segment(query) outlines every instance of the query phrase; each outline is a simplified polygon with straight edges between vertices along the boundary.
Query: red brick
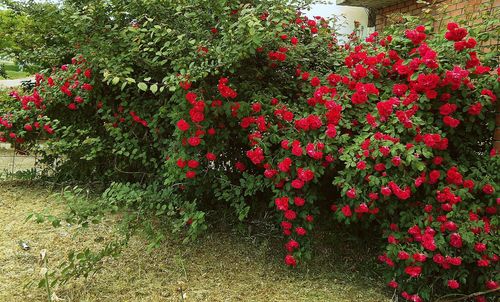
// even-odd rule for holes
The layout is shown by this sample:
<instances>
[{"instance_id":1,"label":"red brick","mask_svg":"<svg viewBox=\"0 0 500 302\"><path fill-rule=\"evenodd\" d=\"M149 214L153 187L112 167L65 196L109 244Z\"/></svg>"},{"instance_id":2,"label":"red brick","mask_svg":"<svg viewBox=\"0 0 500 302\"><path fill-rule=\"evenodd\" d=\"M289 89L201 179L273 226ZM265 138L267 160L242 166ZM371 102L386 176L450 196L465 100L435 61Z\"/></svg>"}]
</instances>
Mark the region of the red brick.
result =
<instances>
[{"instance_id":1,"label":"red brick","mask_svg":"<svg viewBox=\"0 0 500 302\"><path fill-rule=\"evenodd\" d=\"M495 141L494 144L494 149L498 152L500 152L500 141Z\"/></svg>"},{"instance_id":2,"label":"red brick","mask_svg":"<svg viewBox=\"0 0 500 302\"><path fill-rule=\"evenodd\" d=\"M465 7L466 5L467 4L463 1L458 3L455 5L455 6L456 9L460 9Z\"/></svg>"},{"instance_id":3,"label":"red brick","mask_svg":"<svg viewBox=\"0 0 500 302\"><path fill-rule=\"evenodd\" d=\"M495 129L494 136L494 140L496 141L500 141L500 127L498 127Z\"/></svg>"}]
</instances>

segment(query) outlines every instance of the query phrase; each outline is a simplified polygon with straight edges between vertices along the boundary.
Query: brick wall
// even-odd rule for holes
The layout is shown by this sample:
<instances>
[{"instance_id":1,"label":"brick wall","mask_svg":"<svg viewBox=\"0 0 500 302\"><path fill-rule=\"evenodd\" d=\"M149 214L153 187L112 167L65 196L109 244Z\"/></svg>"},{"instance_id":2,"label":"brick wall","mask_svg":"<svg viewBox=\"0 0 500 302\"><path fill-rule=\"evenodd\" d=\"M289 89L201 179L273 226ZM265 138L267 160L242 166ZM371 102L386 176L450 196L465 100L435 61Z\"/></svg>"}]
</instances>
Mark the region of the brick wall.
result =
<instances>
[{"instance_id":1,"label":"brick wall","mask_svg":"<svg viewBox=\"0 0 500 302\"><path fill-rule=\"evenodd\" d=\"M482 4L488 4L486 10L500 10L500 0L443 0L427 1L432 4L420 4L415 0L408 0L402 1L398 4L379 9L376 13L376 24L375 29L378 31L382 30L384 27L399 20L398 14L405 14L418 16L422 14L423 10L430 9L432 14L437 20L434 25L436 29L441 26L446 26L447 22L452 19L466 23L470 26L477 22L481 22L481 20L476 18L481 10ZM496 127L493 136L495 149L500 153L500 98L497 102L497 112L495 120ZM499 40L485 42L482 46L490 50L498 52L499 44Z\"/></svg>"},{"instance_id":2,"label":"brick wall","mask_svg":"<svg viewBox=\"0 0 500 302\"><path fill-rule=\"evenodd\" d=\"M500 100L497 100L496 120L496 126L494 134L494 147L497 152L500 152Z\"/></svg>"},{"instance_id":3,"label":"brick wall","mask_svg":"<svg viewBox=\"0 0 500 302\"><path fill-rule=\"evenodd\" d=\"M441 0L427 1L431 4L420 4L415 0L409 0L405 1L402 1L398 4L379 9L376 13L376 30L380 30L392 23L397 22L397 18L391 15L399 13L414 15L421 15L424 8L425 9L430 9L433 15L437 20L441 19L445 21L453 18L462 19L469 19L477 14L480 10L482 4L488 4L488 9L500 9L500 0Z\"/></svg>"}]
</instances>

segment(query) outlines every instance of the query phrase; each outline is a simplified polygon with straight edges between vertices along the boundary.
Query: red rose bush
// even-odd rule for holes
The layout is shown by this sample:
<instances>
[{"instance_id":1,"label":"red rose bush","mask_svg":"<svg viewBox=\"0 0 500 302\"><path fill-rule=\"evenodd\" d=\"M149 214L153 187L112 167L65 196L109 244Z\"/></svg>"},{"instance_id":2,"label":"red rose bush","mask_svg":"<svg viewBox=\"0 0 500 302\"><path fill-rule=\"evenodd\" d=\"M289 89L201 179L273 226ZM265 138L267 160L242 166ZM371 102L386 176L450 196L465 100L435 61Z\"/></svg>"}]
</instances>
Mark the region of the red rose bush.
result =
<instances>
[{"instance_id":1,"label":"red rose bush","mask_svg":"<svg viewBox=\"0 0 500 302\"><path fill-rule=\"evenodd\" d=\"M172 199L188 201L190 206L176 206L172 208L191 229L204 223L201 209L209 209L211 200L227 201L242 221L258 202L274 208L284 240L284 264L293 267L299 265L307 256L319 217L330 216L349 227L378 226L384 242L379 261L386 269L388 286L395 289L408 301L425 301L442 292L471 294L480 291L476 301L484 301L498 289L499 248L497 211L500 204L498 180L499 156L491 141L498 90L500 69L483 60L483 50L465 28L450 22L445 32L436 32L428 26L395 27L388 33L374 33L361 42L355 37L342 43L328 19L310 18L286 9L270 10L234 5L190 41L172 58L183 70L173 68L163 82L139 83L139 91L132 83L139 82L143 74L127 79L113 76L98 69L102 61L80 57L70 64L37 77L37 86L31 95L14 94L14 106L0 118L0 140L21 144L47 137L54 151L81 162L83 149L77 143L92 139L92 157L85 159L106 168L108 177L137 181L130 173L142 173L150 181L171 189ZM150 62L152 54L144 48L159 49L168 33L158 28L162 24L152 19L126 29L144 62ZM152 74L154 70L146 65L135 68ZM126 168L130 174L119 174Z\"/></svg>"}]
</instances>

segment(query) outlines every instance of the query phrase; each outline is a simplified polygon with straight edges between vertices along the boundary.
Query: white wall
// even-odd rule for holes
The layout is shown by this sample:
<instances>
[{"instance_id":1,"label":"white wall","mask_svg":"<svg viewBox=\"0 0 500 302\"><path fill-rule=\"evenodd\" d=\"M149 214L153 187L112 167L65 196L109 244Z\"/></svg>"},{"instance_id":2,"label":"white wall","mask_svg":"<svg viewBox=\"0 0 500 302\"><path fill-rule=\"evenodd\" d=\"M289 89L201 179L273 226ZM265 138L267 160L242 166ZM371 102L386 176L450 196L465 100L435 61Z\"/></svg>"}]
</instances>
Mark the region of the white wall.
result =
<instances>
[{"instance_id":1,"label":"white wall","mask_svg":"<svg viewBox=\"0 0 500 302\"><path fill-rule=\"evenodd\" d=\"M349 34L353 31L354 25L354 21L360 21L362 28L362 36L366 36L373 31L367 28L368 18L367 12L365 8L358 7L342 6L338 6L335 4L315 4L310 11L307 12L307 16L310 17L316 16L329 17L335 15L340 17L340 22L342 26L339 33L345 34Z\"/></svg>"}]
</instances>

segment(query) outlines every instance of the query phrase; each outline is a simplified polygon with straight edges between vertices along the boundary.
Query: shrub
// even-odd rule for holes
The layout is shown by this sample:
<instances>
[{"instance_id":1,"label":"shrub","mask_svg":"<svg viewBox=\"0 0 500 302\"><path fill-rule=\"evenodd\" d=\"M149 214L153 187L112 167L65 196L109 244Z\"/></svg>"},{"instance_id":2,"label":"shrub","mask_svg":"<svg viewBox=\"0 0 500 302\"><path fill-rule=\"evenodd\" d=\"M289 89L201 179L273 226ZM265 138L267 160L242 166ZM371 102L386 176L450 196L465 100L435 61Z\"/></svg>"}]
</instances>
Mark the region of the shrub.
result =
<instances>
[{"instance_id":1,"label":"shrub","mask_svg":"<svg viewBox=\"0 0 500 302\"><path fill-rule=\"evenodd\" d=\"M144 216L161 209L160 214L178 218L193 237L204 224L204 211L223 201L233 208L240 220L264 203L276 209L276 215L286 241L284 263L294 267L309 256L311 236L320 213L330 212L337 222L351 225L352 229L379 226L384 230L380 235L387 240L381 260L387 268L388 285L398 290L405 299L413 301L429 300L443 292L468 294L483 291L478 300L498 290L498 178L499 158L491 142L500 71L489 66L486 59L496 54L483 54L475 39L456 23L449 23L446 32L434 32L429 24L396 27L386 34L373 33L363 42L353 38L341 44L328 19L303 17L293 6L271 1L198 1L196 5L162 4L154 13L156 17L133 15L104 34L89 37L89 43L72 63L37 76L38 86L31 96L14 95L21 107L2 116L2 140L26 143L42 136L50 139L45 160L60 158L59 175L110 179L143 183L139 185L114 184L106 193L107 197L143 211L137 212ZM97 56L96 46L109 39L126 48L126 52L108 46ZM155 206L146 207L154 191L162 192ZM130 188L145 191L145 199L137 198ZM91 17L100 16L97 8L88 12ZM125 5L125 10L137 12L140 8Z\"/></svg>"}]
</instances>

